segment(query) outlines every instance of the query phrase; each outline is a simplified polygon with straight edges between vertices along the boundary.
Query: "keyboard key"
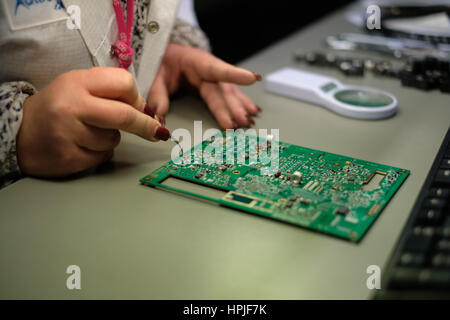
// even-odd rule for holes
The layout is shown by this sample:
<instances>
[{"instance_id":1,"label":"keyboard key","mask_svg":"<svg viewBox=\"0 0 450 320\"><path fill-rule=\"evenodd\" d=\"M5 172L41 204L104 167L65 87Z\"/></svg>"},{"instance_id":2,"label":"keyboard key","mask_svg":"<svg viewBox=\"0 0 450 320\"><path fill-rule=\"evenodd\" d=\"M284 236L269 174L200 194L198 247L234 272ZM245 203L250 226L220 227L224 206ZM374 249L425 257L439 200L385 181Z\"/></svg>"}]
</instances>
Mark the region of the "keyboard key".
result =
<instances>
[{"instance_id":1,"label":"keyboard key","mask_svg":"<svg viewBox=\"0 0 450 320\"><path fill-rule=\"evenodd\" d=\"M435 250L438 252L449 253L450 253L450 239L440 239L436 244Z\"/></svg>"},{"instance_id":2,"label":"keyboard key","mask_svg":"<svg viewBox=\"0 0 450 320\"><path fill-rule=\"evenodd\" d=\"M439 198L448 199L448 198L450 194L450 189L444 188L431 188L428 195L431 197L435 197Z\"/></svg>"},{"instance_id":3,"label":"keyboard key","mask_svg":"<svg viewBox=\"0 0 450 320\"><path fill-rule=\"evenodd\" d=\"M450 288L450 271L445 270L433 269L402 268L396 268L393 274L392 279L389 286L395 288L407 288L411 289L415 288L432 289L446 289Z\"/></svg>"},{"instance_id":4,"label":"keyboard key","mask_svg":"<svg viewBox=\"0 0 450 320\"><path fill-rule=\"evenodd\" d=\"M442 221L443 215L441 210L431 209L422 209L419 213L417 220L420 224L429 225L436 225L440 222Z\"/></svg>"},{"instance_id":5,"label":"keyboard key","mask_svg":"<svg viewBox=\"0 0 450 320\"><path fill-rule=\"evenodd\" d=\"M405 268L400 267L395 269L393 273L392 278L389 284L389 287L396 288L411 288L418 287L419 285L419 281L420 269L414 268Z\"/></svg>"},{"instance_id":6,"label":"keyboard key","mask_svg":"<svg viewBox=\"0 0 450 320\"><path fill-rule=\"evenodd\" d=\"M434 227L430 226L416 226L415 228L414 226L413 233L416 235L423 235L428 237L432 237L435 233L436 231Z\"/></svg>"},{"instance_id":7,"label":"keyboard key","mask_svg":"<svg viewBox=\"0 0 450 320\"><path fill-rule=\"evenodd\" d=\"M443 159L440 165L440 168L443 169L450 169L450 158L446 158L448 159Z\"/></svg>"},{"instance_id":8,"label":"keyboard key","mask_svg":"<svg viewBox=\"0 0 450 320\"><path fill-rule=\"evenodd\" d=\"M436 176L435 181L439 183L441 183L450 184L450 169L439 169Z\"/></svg>"},{"instance_id":9,"label":"keyboard key","mask_svg":"<svg viewBox=\"0 0 450 320\"><path fill-rule=\"evenodd\" d=\"M441 209L445 207L447 201L445 200L447 199L438 198L432 197L434 198L427 198L424 203L424 206L428 208L439 209Z\"/></svg>"},{"instance_id":10,"label":"keyboard key","mask_svg":"<svg viewBox=\"0 0 450 320\"><path fill-rule=\"evenodd\" d=\"M425 255L420 253L419 254L407 252L401 255L399 263L401 266L408 267L420 267L424 265L425 259Z\"/></svg>"},{"instance_id":11,"label":"keyboard key","mask_svg":"<svg viewBox=\"0 0 450 320\"><path fill-rule=\"evenodd\" d=\"M439 253L435 255L434 255L431 260L431 265L436 268L450 268L450 254L445 254Z\"/></svg>"},{"instance_id":12,"label":"keyboard key","mask_svg":"<svg viewBox=\"0 0 450 320\"><path fill-rule=\"evenodd\" d=\"M447 216L445 220L439 233L441 237L445 238L449 238L450 240L450 216Z\"/></svg>"},{"instance_id":13,"label":"keyboard key","mask_svg":"<svg viewBox=\"0 0 450 320\"><path fill-rule=\"evenodd\" d=\"M419 286L430 289L450 289L450 270L430 270L426 269L421 271L419 275Z\"/></svg>"},{"instance_id":14,"label":"keyboard key","mask_svg":"<svg viewBox=\"0 0 450 320\"><path fill-rule=\"evenodd\" d=\"M408 239L405 244L404 250L410 252L424 253L428 251L428 250L431 246L432 242L432 237L428 235L420 234L412 234Z\"/></svg>"}]
</instances>

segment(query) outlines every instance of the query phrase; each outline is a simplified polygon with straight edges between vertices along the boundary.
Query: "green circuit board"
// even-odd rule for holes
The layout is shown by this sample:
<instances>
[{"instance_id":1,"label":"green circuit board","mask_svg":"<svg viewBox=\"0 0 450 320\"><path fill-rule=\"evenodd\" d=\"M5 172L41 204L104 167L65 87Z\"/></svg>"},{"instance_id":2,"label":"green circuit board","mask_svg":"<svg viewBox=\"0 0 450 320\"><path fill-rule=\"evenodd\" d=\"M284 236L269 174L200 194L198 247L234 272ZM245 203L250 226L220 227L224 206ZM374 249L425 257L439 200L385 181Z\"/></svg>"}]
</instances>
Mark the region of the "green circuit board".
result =
<instances>
[{"instance_id":1,"label":"green circuit board","mask_svg":"<svg viewBox=\"0 0 450 320\"><path fill-rule=\"evenodd\" d=\"M213 137L204 141L186 152L180 154L164 165L140 180L143 185L162 188L216 203L220 205L292 224L357 242L361 239L409 174L408 170L303 147L247 134L238 130L219 139ZM277 166L268 160L270 156L277 160Z\"/></svg>"}]
</instances>

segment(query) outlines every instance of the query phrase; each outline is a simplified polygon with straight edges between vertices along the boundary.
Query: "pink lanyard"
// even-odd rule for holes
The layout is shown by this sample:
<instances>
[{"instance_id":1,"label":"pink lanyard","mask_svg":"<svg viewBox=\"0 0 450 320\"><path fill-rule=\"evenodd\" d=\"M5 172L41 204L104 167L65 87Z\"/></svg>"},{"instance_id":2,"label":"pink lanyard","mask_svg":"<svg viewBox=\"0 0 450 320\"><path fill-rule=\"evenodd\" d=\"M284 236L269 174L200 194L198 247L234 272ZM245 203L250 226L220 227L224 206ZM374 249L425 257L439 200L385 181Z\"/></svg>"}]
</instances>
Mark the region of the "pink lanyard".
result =
<instances>
[{"instance_id":1,"label":"pink lanyard","mask_svg":"<svg viewBox=\"0 0 450 320\"><path fill-rule=\"evenodd\" d=\"M115 56L119 58L119 67L128 70L132 62L133 56L133 50L131 46L132 31L134 23L134 0L127 0L127 22L125 26L125 21L120 0L112 0L112 2L115 12L119 33L119 38L113 46Z\"/></svg>"}]
</instances>

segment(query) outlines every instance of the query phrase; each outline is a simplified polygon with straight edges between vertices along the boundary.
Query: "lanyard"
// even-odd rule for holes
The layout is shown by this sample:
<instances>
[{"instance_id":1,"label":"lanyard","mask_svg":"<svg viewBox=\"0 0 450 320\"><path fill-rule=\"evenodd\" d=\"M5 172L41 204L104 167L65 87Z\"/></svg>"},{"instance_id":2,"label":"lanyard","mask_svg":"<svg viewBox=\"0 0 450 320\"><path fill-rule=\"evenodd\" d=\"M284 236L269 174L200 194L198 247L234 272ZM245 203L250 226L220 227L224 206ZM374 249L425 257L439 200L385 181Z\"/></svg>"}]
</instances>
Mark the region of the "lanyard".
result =
<instances>
[{"instance_id":1,"label":"lanyard","mask_svg":"<svg viewBox=\"0 0 450 320\"><path fill-rule=\"evenodd\" d=\"M128 70L128 69L132 62L133 56L133 50L131 46L132 31L134 23L134 0L127 0L127 21L125 25L125 21L120 0L112 0L112 2L115 12L119 33L119 38L113 46L115 56L119 59L119 67Z\"/></svg>"}]
</instances>

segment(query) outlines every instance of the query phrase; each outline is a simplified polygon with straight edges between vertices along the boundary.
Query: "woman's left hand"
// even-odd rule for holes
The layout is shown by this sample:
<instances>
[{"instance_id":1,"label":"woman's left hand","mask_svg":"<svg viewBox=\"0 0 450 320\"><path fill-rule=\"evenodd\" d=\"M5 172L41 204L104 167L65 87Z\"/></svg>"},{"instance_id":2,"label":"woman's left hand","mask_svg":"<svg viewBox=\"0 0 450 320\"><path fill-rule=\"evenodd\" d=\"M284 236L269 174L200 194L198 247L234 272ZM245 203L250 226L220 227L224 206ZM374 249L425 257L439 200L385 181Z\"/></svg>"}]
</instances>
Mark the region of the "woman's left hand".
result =
<instances>
[{"instance_id":1,"label":"woman's left hand","mask_svg":"<svg viewBox=\"0 0 450 320\"><path fill-rule=\"evenodd\" d=\"M167 48L157 75L148 96L148 104L150 109L147 113L154 113L162 123L169 108L169 96L179 88L182 77L186 78L189 84L198 89L199 93L222 128L227 129L242 127L248 127L254 124L253 116L262 110L247 96L238 89L235 85L249 85L261 80L261 75L229 64L215 57L205 50L170 43Z\"/></svg>"}]
</instances>

